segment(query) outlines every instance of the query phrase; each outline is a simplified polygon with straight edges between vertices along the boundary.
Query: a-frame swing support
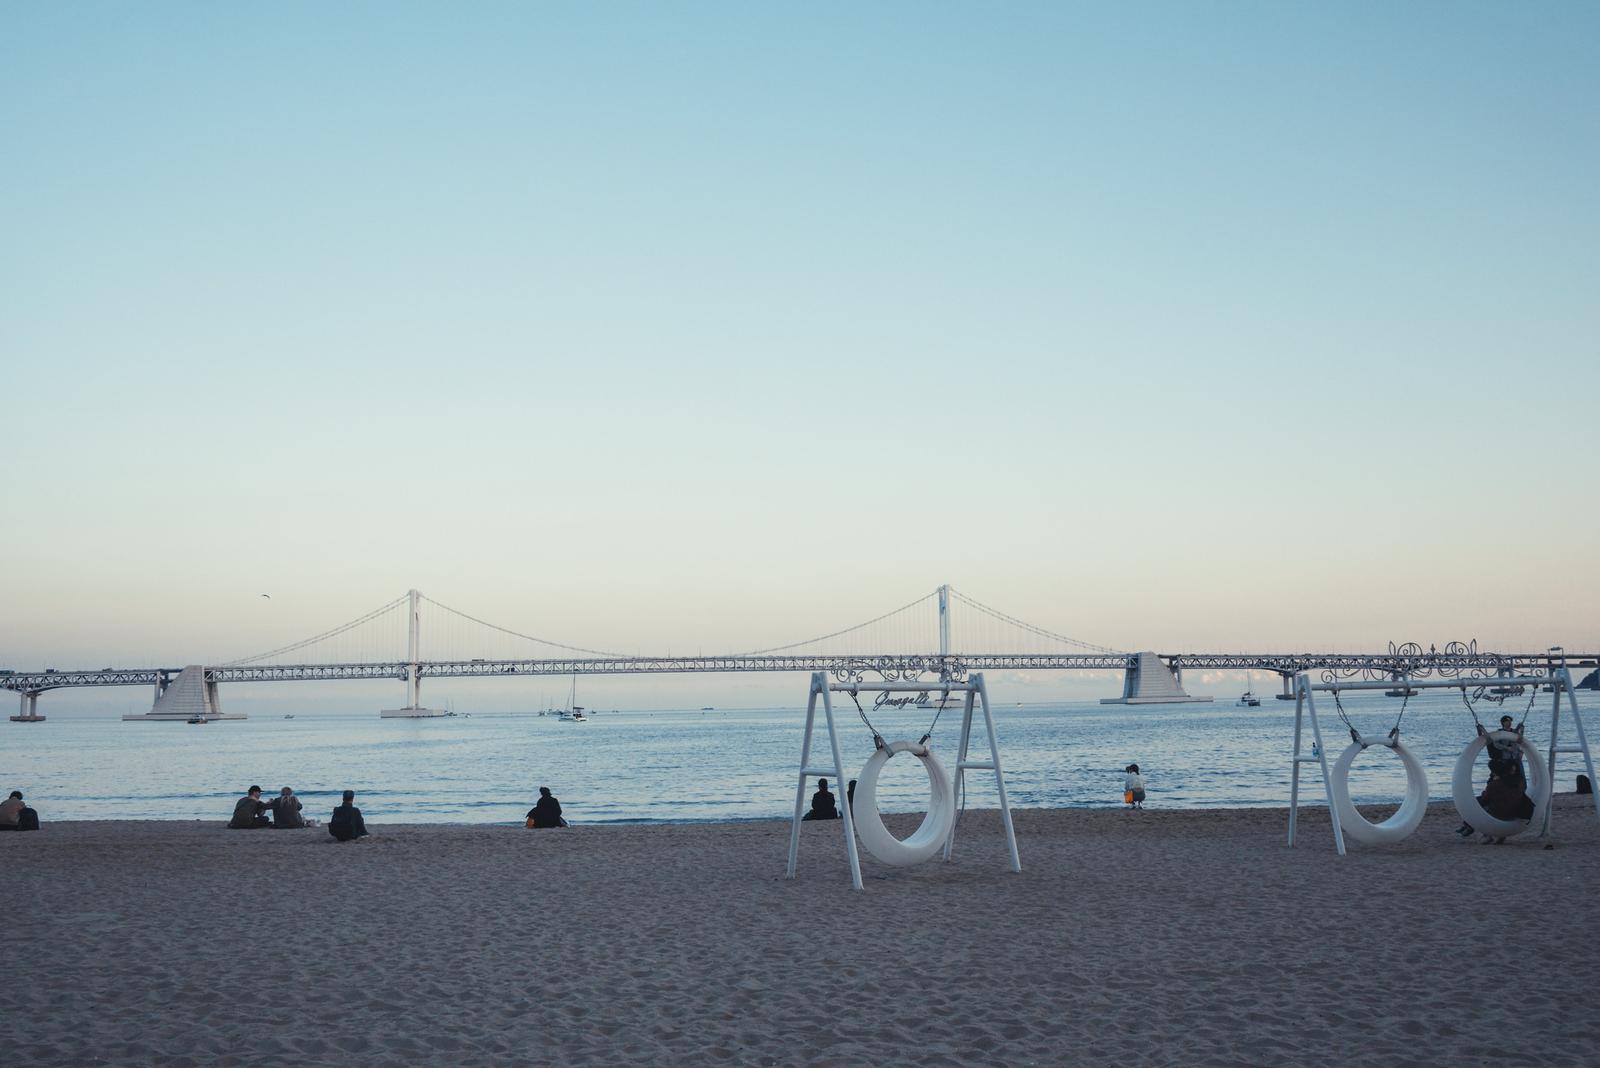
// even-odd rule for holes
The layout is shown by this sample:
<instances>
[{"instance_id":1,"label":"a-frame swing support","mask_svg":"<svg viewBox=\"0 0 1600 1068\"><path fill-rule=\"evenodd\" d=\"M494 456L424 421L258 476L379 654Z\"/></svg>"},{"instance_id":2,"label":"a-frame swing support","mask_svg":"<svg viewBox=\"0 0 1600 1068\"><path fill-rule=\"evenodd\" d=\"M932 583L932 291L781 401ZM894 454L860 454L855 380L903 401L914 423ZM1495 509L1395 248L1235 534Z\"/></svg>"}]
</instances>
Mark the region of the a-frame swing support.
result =
<instances>
[{"instance_id":1,"label":"a-frame swing support","mask_svg":"<svg viewBox=\"0 0 1600 1068\"><path fill-rule=\"evenodd\" d=\"M1346 855L1343 827L1333 799L1327 751L1321 734L1314 693L1320 691L1389 690L1397 685L1413 691L1423 689L1454 689L1478 683L1500 686L1548 686L1552 694L1551 723L1547 760L1548 780L1553 791L1559 754L1581 754L1591 784L1596 782L1595 765L1568 669L1563 663L1537 675L1487 677L1483 679L1415 680L1407 676L1382 682L1313 683L1306 673L1297 674L1294 681L1295 725L1288 832L1288 846L1295 844L1302 764L1318 764L1321 770L1337 854ZM1572 720L1575 744L1560 744L1560 732L1563 694ZM1546 805L1538 837L1549 835L1554 805ZM1302 751L1307 719L1313 744L1310 755ZM1593 795L1596 814L1600 818L1600 790Z\"/></svg>"},{"instance_id":2,"label":"a-frame swing support","mask_svg":"<svg viewBox=\"0 0 1600 1068\"><path fill-rule=\"evenodd\" d=\"M1002 770L993 717L983 676L977 673L963 683L891 684L830 685L824 672L812 674L792 822L786 876L793 879L796 875L801 827L809 779L831 777L843 795L846 780L831 692L872 692L924 693L935 690L964 691L962 724L954 778L955 796L961 796L966 770L992 770L995 775L1000 811L1007 842L1010 871L1021 872L1020 858ZM851 808L846 797L839 806L853 889L863 889L859 854ZM833 766L813 765L813 736L819 698L823 711ZM981 708L988 741L988 760L968 760L974 712ZM956 830L953 824L942 851L943 860L950 859Z\"/></svg>"}]
</instances>

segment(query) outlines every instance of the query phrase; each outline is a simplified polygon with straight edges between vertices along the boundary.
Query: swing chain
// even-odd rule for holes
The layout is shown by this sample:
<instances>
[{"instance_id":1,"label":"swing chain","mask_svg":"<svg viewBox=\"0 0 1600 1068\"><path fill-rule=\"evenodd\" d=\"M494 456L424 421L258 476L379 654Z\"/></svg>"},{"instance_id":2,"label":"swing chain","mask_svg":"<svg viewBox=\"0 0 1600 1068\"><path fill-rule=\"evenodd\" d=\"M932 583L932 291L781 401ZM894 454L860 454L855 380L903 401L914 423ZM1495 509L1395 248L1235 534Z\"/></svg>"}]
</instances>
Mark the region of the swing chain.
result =
<instances>
[{"instance_id":1,"label":"swing chain","mask_svg":"<svg viewBox=\"0 0 1600 1068\"><path fill-rule=\"evenodd\" d=\"M853 688L848 691L858 711L859 716L873 736L875 750L882 750L886 744L881 734L869 720L858 698L857 690Z\"/></svg>"},{"instance_id":2,"label":"swing chain","mask_svg":"<svg viewBox=\"0 0 1600 1068\"><path fill-rule=\"evenodd\" d=\"M1523 727L1536 702L1539 690L1538 684L1529 686L1530 692L1529 704L1527 705L1515 730L1519 735L1523 732Z\"/></svg>"},{"instance_id":3,"label":"swing chain","mask_svg":"<svg viewBox=\"0 0 1600 1068\"><path fill-rule=\"evenodd\" d=\"M950 695L947 687L943 692L935 715L926 732L919 740L918 745L925 745L930 740L945 707Z\"/></svg>"},{"instance_id":4,"label":"swing chain","mask_svg":"<svg viewBox=\"0 0 1600 1068\"><path fill-rule=\"evenodd\" d=\"M1341 702L1338 689L1336 687L1332 692L1339 717L1347 728L1354 742L1366 746L1366 742L1351 722ZM1394 725L1388 733L1387 737L1392 741L1398 739L1402 723L1412 692L1408 679L1403 681L1405 689L1401 708Z\"/></svg>"},{"instance_id":5,"label":"swing chain","mask_svg":"<svg viewBox=\"0 0 1600 1068\"><path fill-rule=\"evenodd\" d=\"M1400 733L1400 729L1409 701L1409 699L1413 692L1409 684L1409 680L1405 681L1405 692L1403 698L1402 705L1395 724L1389 733L1388 737L1392 740L1398 739Z\"/></svg>"},{"instance_id":6,"label":"swing chain","mask_svg":"<svg viewBox=\"0 0 1600 1068\"><path fill-rule=\"evenodd\" d=\"M1353 742L1359 744L1363 743L1362 737L1352 724L1342 704L1338 688L1332 690L1337 713L1349 732Z\"/></svg>"}]
</instances>

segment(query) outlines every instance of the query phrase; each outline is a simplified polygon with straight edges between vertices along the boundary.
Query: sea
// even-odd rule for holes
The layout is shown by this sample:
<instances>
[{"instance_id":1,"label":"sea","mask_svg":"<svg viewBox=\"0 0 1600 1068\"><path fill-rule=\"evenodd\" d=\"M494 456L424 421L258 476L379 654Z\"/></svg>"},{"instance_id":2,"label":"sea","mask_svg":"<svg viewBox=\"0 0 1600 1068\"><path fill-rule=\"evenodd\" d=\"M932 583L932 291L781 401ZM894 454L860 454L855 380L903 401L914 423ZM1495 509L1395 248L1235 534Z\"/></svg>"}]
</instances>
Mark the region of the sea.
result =
<instances>
[{"instance_id":1,"label":"sea","mask_svg":"<svg viewBox=\"0 0 1600 1068\"><path fill-rule=\"evenodd\" d=\"M584 723L531 713L483 713L425 720L383 720L373 711L318 711L297 703L292 714L252 711L248 720L204 724L123 722L117 717L60 715L35 725L0 721L0 792L19 788L44 819L225 820L247 786L258 783L268 796L291 785L312 816L324 817L347 787L372 823L519 824L543 785L551 788L573 824L733 821L784 818L792 811L805 717L803 707L650 711L598 710ZM1234 806L1285 806L1289 801L1294 704L1266 696L1256 709L1229 700L1208 704L1128 706L1075 702L994 705L997 740L1011 805L1021 808L1120 806L1124 766L1138 762L1148 787L1147 808L1189 809ZM1401 735L1427 769L1431 797L1448 798L1453 761L1474 735L1472 717L1455 691L1432 691L1408 702ZM1405 786L1400 762L1388 749L1372 748L1356 759L1350 783L1357 803L1399 802ZM916 758L901 754L890 761L879 784L883 811L920 812L926 805L928 779ZM847 700L836 710L846 779L854 777L873 750L872 736ZM1402 702L1369 692L1343 700L1352 723L1368 735L1386 735ZM931 725L932 709L872 712L868 715L886 738L917 738ZM953 767L961 713L953 707L940 716L930 743L937 757ZM1330 701L1318 699L1330 762L1350 741ZM995 807L997 799L993 773L969 771L965 806ZM1528 720L1528 736L1543 749L1550 725L1550 698L1541 694ZM1301 798L1308 804L1326 804L1317 765L1305 764ZM1579 758L1562 755L1556 788L1571 789ZM1486 723L1506 710L1521 716L1527 700L1478 708ZM815 762L831 764L819 709ZM977 715L973 748L987 744Z\"/></svg>"}]
</instances>

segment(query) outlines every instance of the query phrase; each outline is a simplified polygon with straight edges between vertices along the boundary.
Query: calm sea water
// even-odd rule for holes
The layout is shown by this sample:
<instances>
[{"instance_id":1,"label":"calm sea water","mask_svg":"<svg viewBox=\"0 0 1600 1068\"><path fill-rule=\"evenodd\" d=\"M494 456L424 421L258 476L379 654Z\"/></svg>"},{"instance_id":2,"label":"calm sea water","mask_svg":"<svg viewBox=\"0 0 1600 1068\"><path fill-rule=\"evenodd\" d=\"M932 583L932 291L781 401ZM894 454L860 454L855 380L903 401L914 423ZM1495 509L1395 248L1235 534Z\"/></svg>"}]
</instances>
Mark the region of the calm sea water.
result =
<instances>
[{"instance_id":1,"label":"calm sea water","mask_svg":"<svg viewBox=\"0 0 1600 1068\"><path fill-rule=\"evenodd\" d=\"M135 724L107 718L58 716L41 725L0 722L0 791L21 788L46 820L101 818L225 819L246 785L295 787L311 814L324 817L345 787L358 790L360 807L376 822L519 823L542 785L550 785L574 823L734 820L785 817L792 803L804 718L803 708L636 713L607 711L577 725L534 715L485 714L436 720L381 720L373 713L316 713L297 706L294 719L257 714L245 722ZM1293 705L1269 699L1257 710L1229 704L1131 707L1081 703L996 707L997 730L1012 803L1020 808L1119 805L1123 766L1138 761L1149 784L1149 808L1284 805L1288 800ZM1472 720L1457 697L1431 693L1409 705L1403 736L1427 767L1433 797L1447 798L1453 760L1472 735ZM1358 801L1399 800L1405 778L1391 752L1375 748L1356 761L1351 788ZM920 811L926 799L926 780L916 760L902 756L889 762L881 795L885 811ZM853 777L871 752L871 738L847 702L839 714L847 777ZM1400 702L1366 695L1345 702L1358 726L1371 735L1387 732ZM887 737L916 737L928 726L928 712L903 711L872 715ZM961 715L947 710L932 744L952 764ZM993 776L979 771L969 778L968 805L994 806ZM1550 728L1547 696L1529 719L1529 735L1543 748ZM1333 757L1348 740L1329 703L1322 724ZM1577 761L1564 756L1558 783L1569 790ZM1308 799L1322 798L1312 765Z\"/></svg>"}]
</instances>

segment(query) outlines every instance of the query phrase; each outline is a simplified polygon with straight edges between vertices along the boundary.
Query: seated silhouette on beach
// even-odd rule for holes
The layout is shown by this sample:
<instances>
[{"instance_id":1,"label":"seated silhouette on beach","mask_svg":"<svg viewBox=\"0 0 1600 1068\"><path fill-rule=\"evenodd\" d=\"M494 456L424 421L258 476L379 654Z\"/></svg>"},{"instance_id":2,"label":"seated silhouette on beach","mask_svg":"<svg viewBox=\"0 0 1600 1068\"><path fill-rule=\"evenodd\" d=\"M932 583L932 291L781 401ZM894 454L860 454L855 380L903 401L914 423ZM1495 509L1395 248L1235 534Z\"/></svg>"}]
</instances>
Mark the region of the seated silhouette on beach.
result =
<instances>
[{"instance_id":1,"label":"seated silhouette on beach","mask_svg":"<svg viewBox=\"0 0 1600 1068\"><path fill-rule=\"evenodd\" d=\"M343 793L343 803L332 811L328 825L328 831L335 839L341 842L353 841L368 835L360 809L353 805L354 791L346 789Z\"/></svg>"},{"instance_id":2,"label":"seated silhouette on beach","mask_svg":"<svg viewBox=\"0 0 1600 1068\"><path fill-rule=\"evenodd\" d=\"M39 830L39 822L37 812L24 804L23 793L14 789L5 801L0 803L0 831L20 831Z\"/></svg>"},{"instance_id":3,"label":"seated silhouette on beach","mask_svg":"<svg viewBox=\"0 0 1600 1068\"><path fill-rule=\"evenodd\" d=\"M272 822L266 814L269 806L260 800L261 788L257 785L252 785L244 796L237 800L233 814L228 824L228 829L251 829L269 827Z\"/></svg>"},{"instance_id":4,"label":"seated silhouette on beach","mask_svg":"<svg viewBox=\"0 0 1600 1068\"><path fill-rule=\"evenodd\" d=\"M554 797L548 787L539 787L540 798L526 815L526 827L531 829L538 828L556 828L569 826L567 822L562 816L562 809L558 799Z\"/></svg>"},{"instance_id":5,"label":"seated silhouette on beach","mask_svg":"<svg viewBox=\"0 0 1600 1068\"><path fill-rule=\"evenodd\" d=\"M813 796L810 810L804 815L803 820L831 820L839 818L836 802L836 797L828 788L827 780L823 778L818 780L818 789Z\"/></svg>"},{"instance_id":6,"label":"seated silhouette on beach","mask_svg":"<svg viewBox=\"0 0 1600 1068\"><path fill-rule=\"evenodd\" d=\"M302 815L302 803L289 786L283 786L279 796L267 804L271 810L273 826L278 829L297 829L306 827L307 823Z\"/></svg>"}]
</instances>

